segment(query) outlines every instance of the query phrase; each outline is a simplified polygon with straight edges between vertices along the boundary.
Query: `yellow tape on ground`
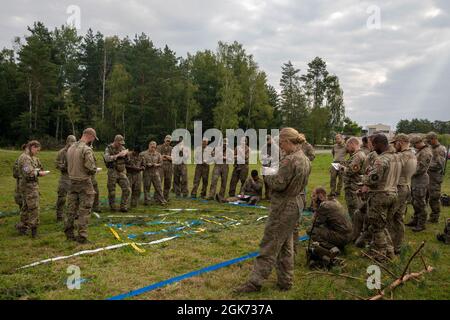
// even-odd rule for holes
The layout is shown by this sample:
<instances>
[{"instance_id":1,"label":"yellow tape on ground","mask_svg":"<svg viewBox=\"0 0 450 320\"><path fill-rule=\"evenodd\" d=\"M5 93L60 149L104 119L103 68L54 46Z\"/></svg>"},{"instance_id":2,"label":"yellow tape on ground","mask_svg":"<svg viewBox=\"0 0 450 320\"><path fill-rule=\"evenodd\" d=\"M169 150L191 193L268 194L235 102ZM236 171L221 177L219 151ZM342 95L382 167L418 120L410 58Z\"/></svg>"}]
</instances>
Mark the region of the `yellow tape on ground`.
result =
<instances>
[{"instance_id":1,"label":"yellow tape on ground","mask_svg":"<svg viewBox=\"0 0 450 320\"><path fill-rule=\"evenodd\" d=\"M129 245L135 250L140 253L144 253L145 251L145 249L142 249L137 246L136 243L132 242L126 242L122 241L122 240L117 232L111 227L109 227L109 228L111 232L117 240L127 244Z\"/></svg>"},{"instance_id":2,"label":"yellow tape on ground","mask_svg":"<svg viewBox=\"0 0 450 320\"><path fill-rule=\"evenodd\" d=\"M223 224L215 221L209 220L205 218L200 218L203 220L207 222L216 224L222 226L223 226Z\"/></svg>"}]
</instances>

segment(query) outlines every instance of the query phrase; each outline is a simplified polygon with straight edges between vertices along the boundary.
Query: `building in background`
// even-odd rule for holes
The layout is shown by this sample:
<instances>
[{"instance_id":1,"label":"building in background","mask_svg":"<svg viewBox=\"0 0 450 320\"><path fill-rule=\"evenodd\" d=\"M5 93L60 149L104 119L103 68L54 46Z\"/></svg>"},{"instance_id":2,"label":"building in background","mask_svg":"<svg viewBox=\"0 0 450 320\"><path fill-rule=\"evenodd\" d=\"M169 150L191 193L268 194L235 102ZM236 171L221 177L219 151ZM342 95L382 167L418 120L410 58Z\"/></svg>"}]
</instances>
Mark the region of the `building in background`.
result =
<instances>
[{"instance_id":1,"label":"building in background","mask_svg":"<svg viewBox=\"0 0 450 320\"><path fill-rule=\"evenodd\" d=\"M371 135L375 132L380 132L386 134L389 138L393 136L394 134L395 133L391 130L391 126L382 124L378 123L380 124L368 125L366 126L365 130L362 131L367 135Z\"/></svg>"}]
</instances>

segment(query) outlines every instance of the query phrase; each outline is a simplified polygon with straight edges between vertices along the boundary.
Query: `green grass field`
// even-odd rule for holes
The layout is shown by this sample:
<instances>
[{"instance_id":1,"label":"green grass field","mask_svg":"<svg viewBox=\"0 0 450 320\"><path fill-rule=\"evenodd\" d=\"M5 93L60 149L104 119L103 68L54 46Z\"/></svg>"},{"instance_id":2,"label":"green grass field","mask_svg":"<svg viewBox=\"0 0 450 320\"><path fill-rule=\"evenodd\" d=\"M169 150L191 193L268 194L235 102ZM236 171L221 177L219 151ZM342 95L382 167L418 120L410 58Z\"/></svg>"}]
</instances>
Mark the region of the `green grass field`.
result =
<instances>
[{"instance_id":1,"label":"green grass field","mask_svg":"<svg viewBox=\"0 0 450 320\"><path fill-rule=\"evenodd\" d=\"M93 243L88 245L79 245L65 240L62 223L55 223L55 205L58 174L54 167L55 152L41 152L39 156L46 168L53 172L40 180L41 204L41 221L38 240L18 235L14 227L19 218L13 196L15 181L12 177L12 164L19 155L18 151L0 150L0 210L3 216L0 221L0 299L103 299L139 288L204 267L256 251L263 232L264 220L255 221L267 214L266 210L188 200L175 199L173 195L168 208L195 208L203 211L173 213L165 217L165 221L180 222L204 217L214 223L205 221L194 229L203 228L204 232L190 234L158 245L142 246L146 253L138 253L129 246L91 255L85 255L21 270L16 268L40 260L119 243L108 229L107 223L135 223L139 225L125 228L128 233L140 234L144 231L159 231L163 226L147 226L145 222L164 219L157 215L171 213L158 206L140 207L128 213L132 215L148 215L148 218L105 218L110 214L104 204L100 219L92 216L89 231L89 237ZM232 289L247 279L254 260L239 263L210 273L188 279L136 297L135 299L355 299L347 291L366 298L376 293L366 288L366 269L373 262L361 256L360 250L350 245L346 251L346 267L332 269L332 273L342 273L364 279L358 280L326 275L307 274L311 271L305 268L305 243L301 243L295 264L295 286L288 292L281 292L276 289L275 271L260 293L236 296L232 295ZM424 251L425 260L436 269L419 281L411 281L395 291L394 299L450 299L450 248L436 240L436 234L442 231L444 218L450 217L450 208L444 208L439 225L428 225L425 232L414 234L408 228L402 254L388 267L399 276L407 259L423 240L427 241ZM308 190L319 185L328 186L328 167L332 157L319 154L314 162ZM69 290L66 285L67 269L71 265L80 266L82 278L87 279L81 286L81 290ZM102 199L106 196L106 170L97 175ZM138 243L167 237L170 233L138 238ZM442 192L450 193L450 174L448 169ZM227 218L242 221L237 227L226 226ZM392 277L382 271L382 284L391 283ZM412 265L411 269L417 271L423 268L418 258ZM304 217L302 235L311 219ZM193 177L193 166L189 167L189 178ZM122 238L126 238L126 233L118 231ZM410 207L407 220L412 212ZM269 206L263 200L262 205Z\"/></svg>"}]
</instances>

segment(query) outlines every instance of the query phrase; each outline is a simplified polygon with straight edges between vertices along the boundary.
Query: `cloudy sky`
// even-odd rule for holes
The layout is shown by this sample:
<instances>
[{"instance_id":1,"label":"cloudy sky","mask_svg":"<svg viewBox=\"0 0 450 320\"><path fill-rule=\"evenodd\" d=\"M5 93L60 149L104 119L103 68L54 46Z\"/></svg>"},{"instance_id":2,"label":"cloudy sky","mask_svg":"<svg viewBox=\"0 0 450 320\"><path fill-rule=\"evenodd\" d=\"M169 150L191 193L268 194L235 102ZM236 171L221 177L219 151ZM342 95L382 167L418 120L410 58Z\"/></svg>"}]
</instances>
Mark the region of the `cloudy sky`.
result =
<instances>
[{"instance_id":1,"label":"cloudy sky","mask_svg":"<svg viewBox=\"0 0 450 320\"><path fill-rule=\"evenodd\" d=\"M106 0L86 1L16 0L2 2L2 9L0 13L0 47L12 47L13 37L26 35L26 26L38 20L44 22L50 28L66 23L70 15L66 10L73 4L81 9L81 31L83 35L89 27L106 35L133 36L137 33L146 32L157 46L169 45L180 56L203 49L215 49L219 40L230 42L236 40L243 44L249 53L253 54L260 67L267 72L271 84L278 88L281 65L290 59L298 69L305 71L307 62L319 55L327 61L329 71L339 76L344 92L347 114L362 125L381 123L395 125L398 120L416 117L434 120L450 120L450 0L403 0L381 1L319 0L269 0L138 0L130 1Z\"/></svg>"}]
</instances>

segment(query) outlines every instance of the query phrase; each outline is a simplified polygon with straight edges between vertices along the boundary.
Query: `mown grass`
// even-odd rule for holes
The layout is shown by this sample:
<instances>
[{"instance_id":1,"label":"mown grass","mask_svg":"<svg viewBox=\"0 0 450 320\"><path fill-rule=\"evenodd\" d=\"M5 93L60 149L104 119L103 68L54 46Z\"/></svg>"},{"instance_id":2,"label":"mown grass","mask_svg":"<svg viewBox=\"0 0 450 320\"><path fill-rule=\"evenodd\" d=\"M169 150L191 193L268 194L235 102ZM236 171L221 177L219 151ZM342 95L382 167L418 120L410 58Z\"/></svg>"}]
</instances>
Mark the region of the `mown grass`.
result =
<instances>
[{"instance_id":1,"label":"mown grass","mask_svg":"<svg viewBox=\"0 0 450 320\"><path fill-rule=\"evenodd\" d=\"M266 210L221 205L213 202L205 203L199 201L176 199L172 196L169 208L195 208L205 210L227 210L219 212L187 212L171 214L167 219L178 220L196 219L203 215L225 215L243 221L241 226L226 228L208 222L201 226L207 231L194 235L188 235L159 245L142 247L147 251L141 255L129 247L73 258L22 270L15 270L19 267L39 260L118 243L105 225L109 220L92 217L88 235L94 244L81 246L65 240L61 224L55 222L54 207L58 177L54 164L55 152L45 151L40 154L43 165L53 172L40 180L41 204L41 225L39 229L39 238L35 240L19 236L14 228L19 216L12 214L18 210L13 200L14 182L11 173L12 164L20 152L0 150L0 211L12 215L0 218L0 299L103 299L236 257L257 250L264 226L264 221L256 222L257 218L267 214ZM283 293L276 289L275 272L260 293L235 296L231 292L234 287L246 280L254 261L248 261L179 282L139 296L134 299L354 299L345 290L361 296L369 296L375 293L367 289L365 282L333 276L311 275L305 265L304 243L300 245L295 265L295 284L292 290ZM444 218L450 216L450 209L444 207L440 225L429 225L424 233L414 234L408 228L404 247L400 257L389 267L399 275L407 259L423 240L428 241L424 250L425 259L436 269L419 282L412 281L395 291L395 299L450 299L450 249L436 240L436 234L442 232ZM362 278L367 278L366 268L373 263L361 256L359 249L351 246L345 251L346 267L336 268L331 272L343 273ZM319 155L314 162L308 190L319 185L328 186L328 167L331 159L329 155ZM66 285L67 269L72 264L81 268L81 277L88 280L78 290L68 290ZM140 206L129 214L147 214L157 219L157 215L166 212L154 205L150 207ZM101 197L106 197L106 171L101 171L98 177ZM450 175L447 171L443 188L443 192L450 193ZM412 263L412 270L423 269L420 260ZM383 284L391 281L390 276L382 271ZM113 219L114 222L128 223L134 219ZM145 227L133 227L131 231L136 232L150 229ZM193 177L193 166L189 167L189 178ZM109 215L105 206L101 217ZM304 228L309 222L307 216L304 220ZM262 205L269 205L263 201Z\"/></svg>"}]
</instances>

